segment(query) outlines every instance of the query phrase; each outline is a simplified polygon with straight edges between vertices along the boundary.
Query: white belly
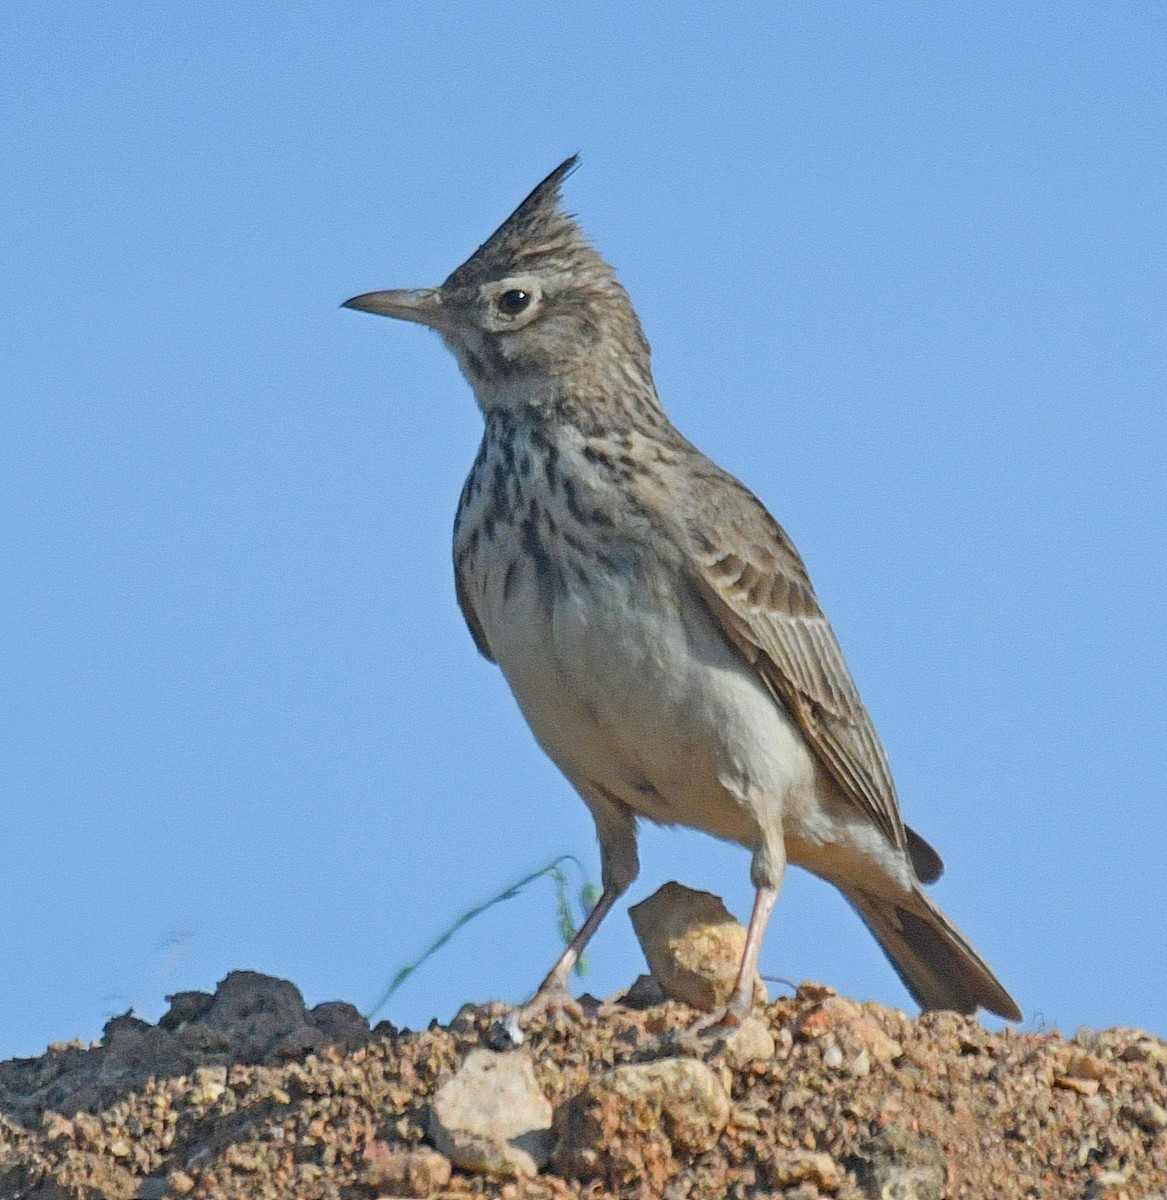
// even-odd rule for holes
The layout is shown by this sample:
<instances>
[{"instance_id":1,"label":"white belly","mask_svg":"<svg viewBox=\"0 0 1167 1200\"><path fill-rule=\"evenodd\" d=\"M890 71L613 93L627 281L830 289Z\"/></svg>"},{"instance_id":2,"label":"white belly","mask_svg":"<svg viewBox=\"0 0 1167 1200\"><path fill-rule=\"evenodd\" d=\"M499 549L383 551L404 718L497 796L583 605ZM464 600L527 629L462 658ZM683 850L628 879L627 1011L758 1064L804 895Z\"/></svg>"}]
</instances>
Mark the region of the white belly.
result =
<instances>
[{"instance_id":1,"label":"white belly","mask_svg":"<svg viewBox=\"0 0 1167 1200\"><path fill-rule=\"evenodd\" d=\"M780 837L784 817L814 807L819 771L799 732L756 675L726 643L695 599L678 600L676 584L646 575L643 567L626 572L591 571L586 585L569 573L549 612L529 560L514 573L505 595L501 574L483 576L476 608L492 651L539 743L573 782L599 786L651 821L688 826L757 849L764 828Z\"/></svg>"}]
</instances>

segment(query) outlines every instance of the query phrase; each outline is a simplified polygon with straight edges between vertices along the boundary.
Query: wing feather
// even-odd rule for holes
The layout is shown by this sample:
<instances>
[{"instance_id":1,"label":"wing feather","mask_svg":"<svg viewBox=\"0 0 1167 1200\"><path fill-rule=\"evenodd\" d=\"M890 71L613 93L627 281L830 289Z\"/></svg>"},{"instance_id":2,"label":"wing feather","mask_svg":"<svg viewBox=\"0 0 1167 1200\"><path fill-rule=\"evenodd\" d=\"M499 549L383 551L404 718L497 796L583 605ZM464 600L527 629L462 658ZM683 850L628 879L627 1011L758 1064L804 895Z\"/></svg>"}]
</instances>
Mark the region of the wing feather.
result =
<instances>
[{"instance_id":1,"label":"wing feather","mask_svg":"<svg viewBox=\"0 0 1167 1200\"><path fill-rule=\"evenodd\" d=\"M465 621L477 649L482 656L491 662L495 661L486 638L485 632L474 608L467 588L464 582L461 564L456 561L455 570L456 597Z\"/></svg>"},{"instance_id":2,"label":"wing feather","mask_svg":"<svg viewBox=\"0 0 1167 1200\"><path fill-rule=\"evenodd\" d=\"M697 591L716 620L794 717L815 753L847 798L876 823L894 846L906 850L906 836L886 755L848 669L835 636L818 603L805 568L793 544L758 500L733 478L715 469L702 473L701 501L689 510L701 515L701 528L688 531L688 557ZM717 531L721 541L712 541L711 530Z\"/></svg>"}]
</instances>

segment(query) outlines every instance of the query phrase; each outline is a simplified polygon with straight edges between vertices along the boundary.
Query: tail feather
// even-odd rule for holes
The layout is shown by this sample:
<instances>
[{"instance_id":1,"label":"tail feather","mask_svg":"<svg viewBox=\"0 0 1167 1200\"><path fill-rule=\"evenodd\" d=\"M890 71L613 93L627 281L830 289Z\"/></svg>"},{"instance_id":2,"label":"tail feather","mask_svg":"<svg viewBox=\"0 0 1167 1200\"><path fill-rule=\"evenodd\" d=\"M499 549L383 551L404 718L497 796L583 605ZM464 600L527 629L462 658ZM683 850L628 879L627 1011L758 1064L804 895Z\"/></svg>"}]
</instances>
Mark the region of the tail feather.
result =
<instances>
[{"instance_id":1,"label":"tail feather","mask_svg":"<svg viewBox=\"0 0 1167 1200\"><path fill-rule=\"evenodd\" d=\"M1020 1022L1022 1014L993 972L935 904L917 887L910 893L891 896L858 891L846 896L881 945L907 989L923 1010L948 1009L972 1015L980 1007L1007 1019Z\"/></svg>"},{"instance_id":2,"label":"tail feather","mask_svg":"<svg viewBox=\"0 0 1167 1200\"><path fill-rule=\"evenodd\" d=\"M944 864L940 855L925 839L909 826L905 826L906 846L916 876L924 885L936 882L943 874Z\"/></svg>"}]
</instances>

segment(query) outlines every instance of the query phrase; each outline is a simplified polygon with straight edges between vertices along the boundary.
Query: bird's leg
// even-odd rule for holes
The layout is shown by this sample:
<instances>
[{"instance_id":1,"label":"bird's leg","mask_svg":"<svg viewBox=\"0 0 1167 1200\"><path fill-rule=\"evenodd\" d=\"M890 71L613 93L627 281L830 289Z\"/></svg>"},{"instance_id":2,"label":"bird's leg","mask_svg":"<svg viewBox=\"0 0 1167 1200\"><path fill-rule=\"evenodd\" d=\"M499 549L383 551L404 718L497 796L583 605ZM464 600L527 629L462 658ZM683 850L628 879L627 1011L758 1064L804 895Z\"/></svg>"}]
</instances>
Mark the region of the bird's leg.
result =
<instances>
[{"instance_id":1,"label":"bird's leg","mask_svg":"<svg viewBox=\"0 0 1167 1200\"><path fill-rule=\"evenodd\" d=\"M599 899L554 966L540 985L534 996L520 1011L520 1019L525 1020L544 1012L564 1011L577 1019L583 1018L583 1011L569 990L568 981L584 948L616 901L624 890L608 886L604 888Z\"/></svg>"},{"instance_id":2,"label":"bird's leg","mask_svg":"<svg viewBox=\"0 0 1167 1200\"><path fill-rule=\"evenodd\" d=\"M600 846L603 888L599 899L533 997L519 1012L520 1021L547 1011L565 1011L578 1019L583 1015L581 1007L570 993L568 982L583 950L619 897L626 891L638 874L639 867L636 844L635 817L627 806L597 787L577 784L577 789L593 814Z\"/></svg>"},{"instance_id":3,"label":"bird's leg","mask_svg":"<svg viewBox=\"0 0 1167 1200\"><path fill-rule=\"evenodd\" d=\"M750 1013L753 1007L755 980L760 951L769 919L779 892L779 886L766 884L758 887L748 928L745 946L732 997L726 1007L703 1018L694 1026L694 1033L711 1033L739 1026Z\"/></svg>"}]
</instances>

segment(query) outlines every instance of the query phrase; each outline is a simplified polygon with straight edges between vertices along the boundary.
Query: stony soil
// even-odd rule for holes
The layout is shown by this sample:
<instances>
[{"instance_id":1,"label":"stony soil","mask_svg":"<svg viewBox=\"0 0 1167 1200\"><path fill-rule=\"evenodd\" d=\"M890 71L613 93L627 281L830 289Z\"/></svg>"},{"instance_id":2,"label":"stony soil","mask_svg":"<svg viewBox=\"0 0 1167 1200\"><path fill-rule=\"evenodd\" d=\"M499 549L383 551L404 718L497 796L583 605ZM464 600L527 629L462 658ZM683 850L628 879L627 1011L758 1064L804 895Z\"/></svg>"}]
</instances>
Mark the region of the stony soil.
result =
<instances>
[{"instance_id":1,"label":"stony soil","mask_svg":"<svg viewBox=\"0 0 1167 1200\"><path fill-rule=\"evenodd\" d=\"M55 1045L41 1058L0 1063L0 1197L36 1200L213 1197L362 1200L382 1196L549 1198L558 1197L774 1197L906 1200L1025 1198L1087 1200L1167 1200L1167 1043L1140 1031L1122 1028L1065 1038L1056 1032L989 1034L977 1021L943 1013L911 1019L898 1011L850 1002L811 984L763 1009L745 1037L711 1042L685 1034L695 1013L674 1001L657 1003L650 987L577 1022L563 1015L534 1024L516 1050L501 1010L466 1008L451 1025L409 1034L383 1024L371 1030L351 1005L333 1002L307 1011L292 984L240 971L209 993L181 993L156 1027L126 1015L110 1022L100 1043ZM538 1175L512 1178L470 1173L433 1148L432 1100L476 1047L525 1058L555 1115Z\"/></svg>"}]
</instances>

